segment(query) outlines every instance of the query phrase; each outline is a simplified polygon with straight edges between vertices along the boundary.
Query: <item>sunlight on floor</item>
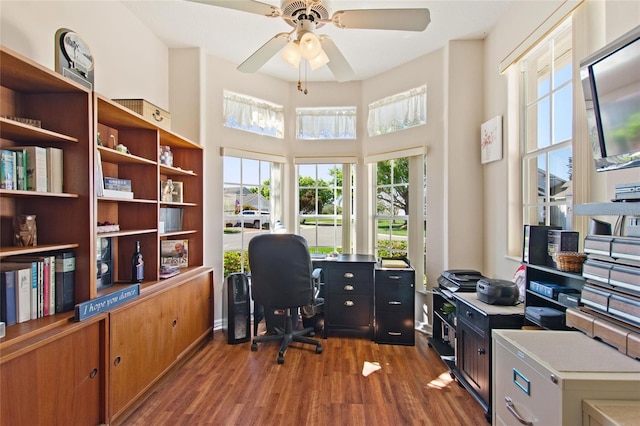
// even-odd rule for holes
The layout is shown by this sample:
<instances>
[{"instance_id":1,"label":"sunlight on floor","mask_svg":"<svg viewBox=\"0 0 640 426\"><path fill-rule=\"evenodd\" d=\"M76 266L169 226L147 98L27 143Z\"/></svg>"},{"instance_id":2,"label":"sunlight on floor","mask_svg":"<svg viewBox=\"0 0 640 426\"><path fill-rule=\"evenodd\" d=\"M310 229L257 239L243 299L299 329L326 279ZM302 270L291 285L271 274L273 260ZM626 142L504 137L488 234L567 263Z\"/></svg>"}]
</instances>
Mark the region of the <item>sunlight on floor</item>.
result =
<instances>
[{"instance_id":1,"label":"sunlight on floor","mask_svg":"<svg viewBox=\"0 0 640 426\"><path fill-rule=\"evenodd\" d=\"M454 380L449 373L450 372L444 372L437 378L428 383L426 386L430 388L441 389L445 388L453 382Z\"/></svg>"}]
</instances>

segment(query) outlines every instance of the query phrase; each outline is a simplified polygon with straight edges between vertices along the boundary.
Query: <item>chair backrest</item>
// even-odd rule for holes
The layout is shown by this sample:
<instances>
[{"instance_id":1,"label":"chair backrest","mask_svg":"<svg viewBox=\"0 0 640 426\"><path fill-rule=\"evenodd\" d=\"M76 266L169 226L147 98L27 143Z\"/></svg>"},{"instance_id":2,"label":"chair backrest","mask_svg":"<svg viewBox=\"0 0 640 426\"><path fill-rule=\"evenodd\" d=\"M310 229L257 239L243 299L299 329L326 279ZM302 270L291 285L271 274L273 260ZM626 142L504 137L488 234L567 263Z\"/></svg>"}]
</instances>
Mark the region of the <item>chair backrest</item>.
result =
<instances>
[{"instance_id":1,"label":"chair backrest","mask_svg":"<svg viewBox=\"0 0 640 426\"><path fill-rule=\"evenodd\" d=\"M251 273L251 291L252 297L256 302L265 306L277 308L289 308L307 305L313 298L312 264L306 240L301 236L293 234L261 234L251 239L248 246L248 254Z\"/></svg>"}]
</instances>

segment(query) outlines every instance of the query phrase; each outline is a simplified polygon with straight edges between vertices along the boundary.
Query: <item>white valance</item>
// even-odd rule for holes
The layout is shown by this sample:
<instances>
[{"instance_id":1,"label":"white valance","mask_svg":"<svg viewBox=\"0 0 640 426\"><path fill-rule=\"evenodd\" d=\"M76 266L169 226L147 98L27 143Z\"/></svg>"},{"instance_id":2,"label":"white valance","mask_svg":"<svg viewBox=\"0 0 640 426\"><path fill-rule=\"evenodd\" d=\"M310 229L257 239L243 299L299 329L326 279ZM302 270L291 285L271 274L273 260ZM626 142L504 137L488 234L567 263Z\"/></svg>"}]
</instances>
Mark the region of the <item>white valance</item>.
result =
<instances>
[{"instance_id":1,"label":"white valance","mask_svg":"<svg viewBox=\"0 0 640 426\"><path fill-rule=\"evenodd\" d=\"M315 108L296 108L297 139L306 140L329 139L356 139L356 121L357 111L356 107L317 107Z\"/></svg>"},{"instance_id":2,"label":"white valance","mask_svg":"<svg viewBox=\"0 0 640 426\"><path fill-rule=\"evenodd\" d=\"M223 94L223 103L224 125L229 127L278 138L284 138L284 107L264 100L245 95L239 94L225 90Z\"/></svg>"},{"instance_id":3,"label":"white valance","mask_svg":"<svg viewBox=\"0 0 640 426\"><path fill-rule=\"evenodd\" d=\"M424 85L374 102L369 104L368 125L368 133L370 137L376 136L420 125L426 124L426 85Z\"/></svg>"}]
</instances>

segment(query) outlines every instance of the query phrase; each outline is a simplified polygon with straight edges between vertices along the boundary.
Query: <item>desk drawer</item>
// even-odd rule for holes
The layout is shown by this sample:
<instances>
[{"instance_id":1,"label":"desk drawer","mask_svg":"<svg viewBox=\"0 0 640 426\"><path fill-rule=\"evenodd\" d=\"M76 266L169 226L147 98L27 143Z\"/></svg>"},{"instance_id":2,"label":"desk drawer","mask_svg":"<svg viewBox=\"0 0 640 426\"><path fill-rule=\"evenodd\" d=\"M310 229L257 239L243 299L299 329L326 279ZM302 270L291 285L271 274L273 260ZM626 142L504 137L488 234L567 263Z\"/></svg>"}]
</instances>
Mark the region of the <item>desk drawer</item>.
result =
<instances>
[{"instance_id":1,"label":"desk drawer","mask_svg":"<svg viewBox=\"0 0 640 426\"><path fill-rule=\"evenodd\" d=\"M373 272L371 268L356 268L346 265L343 267L335 268L329 271L329 278L327 283L329 293L335 293L358 294L372 294Z\"/></svg>"},{"instance_id":2,"label":"desk drawer","mask_svg":"<svg viewBox=\"0 0 640 426\"><path fill-rule=\"evenodd\" d=\"M483 337L489 328L489 316L473 307L459 300L458 299L456 310L457 316L457 320L465 322L466 324Z\"/></svg>"},{"instance_id":3,"label":"desk drawer","mask_svg":"<svg viewBox=\"0 0 640 426\"><path fill-rule=\"evenodd\" d=\"M353 294L330 294L330 303L328 307L328 316L331 326L370 326L371 301L370 295Z\"/></svg>"}]
</instances>

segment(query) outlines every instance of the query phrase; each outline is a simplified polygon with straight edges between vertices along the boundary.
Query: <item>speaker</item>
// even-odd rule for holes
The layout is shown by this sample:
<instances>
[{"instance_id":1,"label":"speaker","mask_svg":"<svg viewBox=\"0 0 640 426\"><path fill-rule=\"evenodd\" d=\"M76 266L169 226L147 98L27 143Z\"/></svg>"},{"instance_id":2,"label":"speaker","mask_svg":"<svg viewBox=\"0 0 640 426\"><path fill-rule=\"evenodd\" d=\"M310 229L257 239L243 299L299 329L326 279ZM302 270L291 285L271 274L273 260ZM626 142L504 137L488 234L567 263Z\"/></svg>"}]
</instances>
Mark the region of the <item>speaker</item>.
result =
<instances>
[{"instance_id":1,"label":"speaker","mask_svg":"<svg viewBox=\"0 0 640 426\"><path fill-rule=\"evenodd\" d=\"M560 230L562 227L554 226L524 225L523 248L523 262L535 265L549 265L552 261L552 260L548 253L548 230Z\"/></svg>"},{"instance_id":2,"label":"speaker","mask_svg":"<svg viewBox=\"0 0 640 426\"><path fill-rule=\"evenodd\" d=\"M242 273L232 273L226 279L223 291L223 313L222 317L223 327L223 331L227 338L228 344L236 344L246 342L251 339L250 320L250 301L248 279L246 275Z\"/></svg>"}]
</instances>

